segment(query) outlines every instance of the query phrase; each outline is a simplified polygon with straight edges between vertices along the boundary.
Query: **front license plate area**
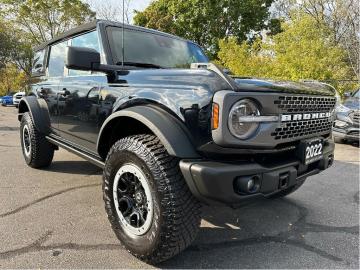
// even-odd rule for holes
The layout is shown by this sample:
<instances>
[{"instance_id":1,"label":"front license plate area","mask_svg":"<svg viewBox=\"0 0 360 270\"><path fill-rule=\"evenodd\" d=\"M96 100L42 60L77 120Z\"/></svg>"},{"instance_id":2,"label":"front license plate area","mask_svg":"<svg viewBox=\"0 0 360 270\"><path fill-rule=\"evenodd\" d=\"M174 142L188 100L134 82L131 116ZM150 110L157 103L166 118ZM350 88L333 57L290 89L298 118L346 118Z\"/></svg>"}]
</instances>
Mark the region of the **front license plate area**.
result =
<instances>
[{"instance_id":1,"label":"front license plate area","mask_svg":"<svg viewBox=\"0 0 360 270\"><path fill-rule=\"evenodd\" d=\"M323 150L324 140L321 138L313 138L315 139L305 140L300 142L298 154L300 159L303 164L307 165L311 163L315 162L323 158Z\"/></svg>"}]
</instances>

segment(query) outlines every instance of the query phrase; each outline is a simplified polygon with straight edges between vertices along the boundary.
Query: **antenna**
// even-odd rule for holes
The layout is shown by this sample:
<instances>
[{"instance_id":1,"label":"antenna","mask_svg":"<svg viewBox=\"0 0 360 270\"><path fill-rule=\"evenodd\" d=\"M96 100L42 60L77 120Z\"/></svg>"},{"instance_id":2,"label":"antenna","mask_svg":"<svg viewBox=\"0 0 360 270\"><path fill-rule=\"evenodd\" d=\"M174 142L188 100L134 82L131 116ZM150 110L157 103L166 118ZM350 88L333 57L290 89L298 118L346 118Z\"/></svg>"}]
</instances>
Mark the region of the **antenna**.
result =
<instances>
[{"instance_id":1,"label":"antenna","mask_svg":"<svg viewBox=\"0 0 360 270\"><path fill-rule=\"evenodd\" d=\"M122 3L122 68L124 65L124 50L125 52L124 45L124 33L125 21L124 23L125 17L125 0L123 0Z\"/></svg>"}]
</instances>

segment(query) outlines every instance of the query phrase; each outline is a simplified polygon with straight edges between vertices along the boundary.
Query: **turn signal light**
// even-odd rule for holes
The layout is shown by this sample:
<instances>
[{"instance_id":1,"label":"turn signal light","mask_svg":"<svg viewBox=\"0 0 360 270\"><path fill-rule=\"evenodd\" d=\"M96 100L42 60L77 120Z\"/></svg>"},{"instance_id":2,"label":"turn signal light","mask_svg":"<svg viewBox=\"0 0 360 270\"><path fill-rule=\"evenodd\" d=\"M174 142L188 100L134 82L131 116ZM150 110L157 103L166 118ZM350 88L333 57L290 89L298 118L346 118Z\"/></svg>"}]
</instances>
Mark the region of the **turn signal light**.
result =
<instances>
[{"instance_id":1,"label":"turn signal light","mask_svg":"<svg viewBox=\"0 0 360 270\"><path fill-rule=\"evenodd\" d=\"M212 110L212 128L213 130L218 128L219 126L219 105L217 103L213 103Z\"/></svg>"}]
</instances>

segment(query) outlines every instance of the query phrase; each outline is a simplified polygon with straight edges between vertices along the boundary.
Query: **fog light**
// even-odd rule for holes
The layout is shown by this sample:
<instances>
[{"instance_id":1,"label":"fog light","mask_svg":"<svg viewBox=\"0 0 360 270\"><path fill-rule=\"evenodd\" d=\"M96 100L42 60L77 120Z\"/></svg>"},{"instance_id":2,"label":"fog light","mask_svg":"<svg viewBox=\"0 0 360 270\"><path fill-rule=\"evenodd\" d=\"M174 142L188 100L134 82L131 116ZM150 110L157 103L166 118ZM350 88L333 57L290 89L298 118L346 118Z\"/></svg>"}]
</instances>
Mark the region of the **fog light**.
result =
<instances>
[{"instance_id":1,"label":"fog light","mask_svg":"<svg viewBox=\"0 0 360 270\"><path fill-rule=\"evenodd\" d=\"M235 191L241 194L252 194L258 192L260 189L260 178L258 175L255 175L251 176L245 176L237 177L234 182L234 187Z\"/></svg>"}]
</instances>

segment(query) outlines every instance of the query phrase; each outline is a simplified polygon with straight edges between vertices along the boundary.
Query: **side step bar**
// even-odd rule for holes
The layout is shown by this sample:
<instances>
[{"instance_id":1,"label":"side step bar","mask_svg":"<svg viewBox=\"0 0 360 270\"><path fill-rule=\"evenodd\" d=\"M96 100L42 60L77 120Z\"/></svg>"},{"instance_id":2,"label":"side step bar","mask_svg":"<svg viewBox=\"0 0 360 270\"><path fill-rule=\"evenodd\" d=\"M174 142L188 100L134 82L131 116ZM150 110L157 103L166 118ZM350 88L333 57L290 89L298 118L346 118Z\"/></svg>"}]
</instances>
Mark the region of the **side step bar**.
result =
<instances>
[{"instance_id":1,"label":"side step bar","mask_svg":"<svg viewBox=\"0 0 360 270\"><path fill-rule=\"evenodd\" d=\"M101 168L104 168L105 165L103 161L94 156L83 151L77 148L75 148L66 143L53 138L49 136L46 136L46 139L51 143L65 149L70 152L81 157L95 165Z\"/></svg>"}]
</instances>

